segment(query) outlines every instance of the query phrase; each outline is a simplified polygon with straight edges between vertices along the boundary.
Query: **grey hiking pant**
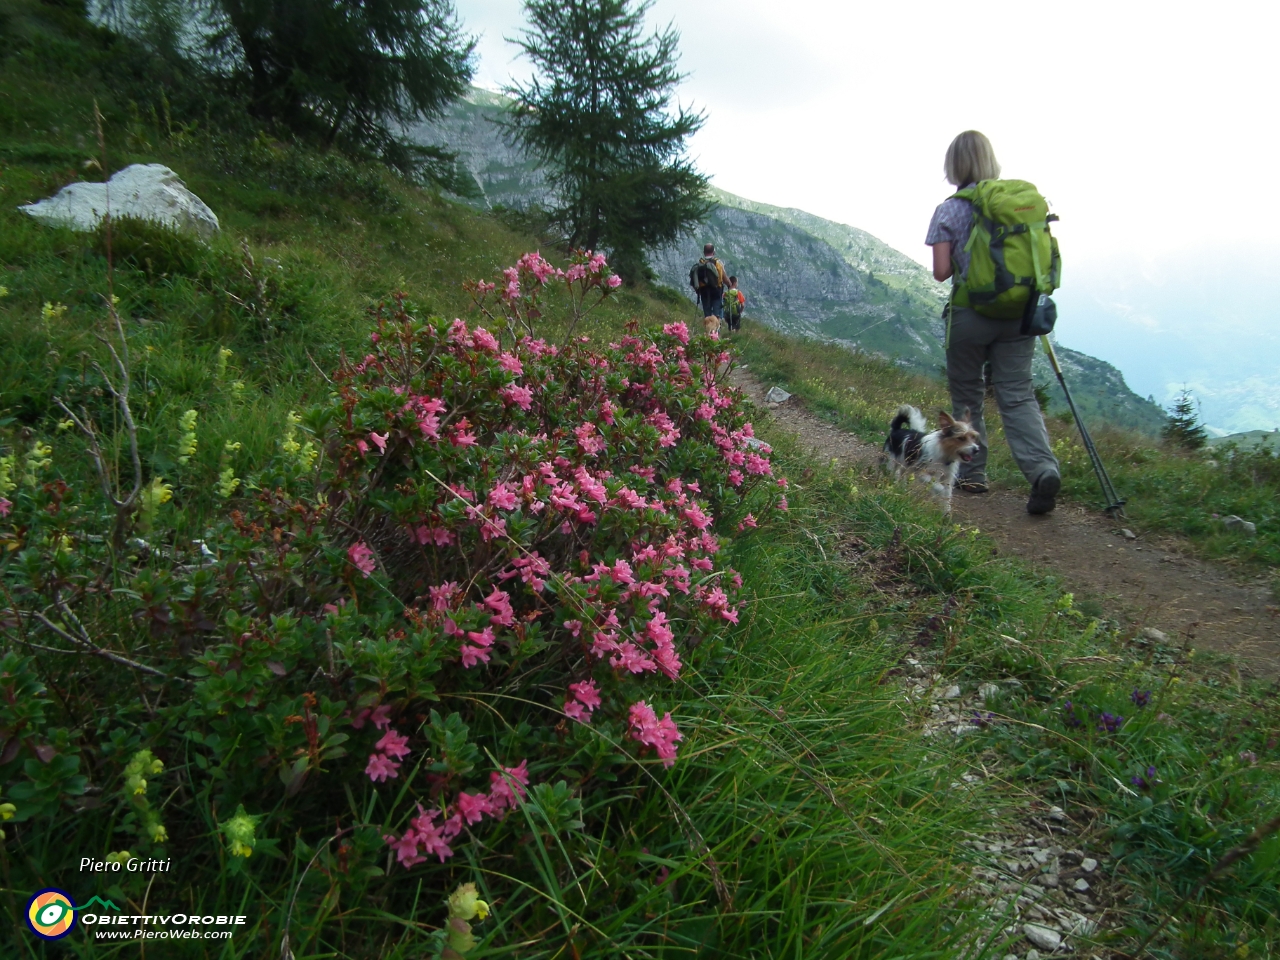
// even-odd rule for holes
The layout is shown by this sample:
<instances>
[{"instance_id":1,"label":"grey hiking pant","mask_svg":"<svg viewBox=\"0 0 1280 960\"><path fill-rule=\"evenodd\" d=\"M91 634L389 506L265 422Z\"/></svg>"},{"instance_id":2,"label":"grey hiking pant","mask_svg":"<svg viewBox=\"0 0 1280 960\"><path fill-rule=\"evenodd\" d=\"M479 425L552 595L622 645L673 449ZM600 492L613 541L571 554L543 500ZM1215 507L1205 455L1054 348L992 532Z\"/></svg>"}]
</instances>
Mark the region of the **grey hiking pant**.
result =
<instances>
[{"instance_id":1,"label":"grey hiking pant","mask_svg":"<svg viewBox=\"0 0 1280 960\"><path fill-rule=\"evenodd\" d=\"M970 421L980 434L980 449L971 462L961 465L960 480L985 481L988 446L983 413L984 401L983 365L990 361L993 387L1008 443L1015 461L1028 481L1034 484L1043 474L1059 474L1059 465L1052 452L1046 426L1033 390L1031 367L1036 342L1034 337L1020 335L1018 321L989 319L968 308L957 308L952 313L949 344L946 355L948 380L954 415L963 416L967 407L970 412Z\"/></svg>"}]
</instances>

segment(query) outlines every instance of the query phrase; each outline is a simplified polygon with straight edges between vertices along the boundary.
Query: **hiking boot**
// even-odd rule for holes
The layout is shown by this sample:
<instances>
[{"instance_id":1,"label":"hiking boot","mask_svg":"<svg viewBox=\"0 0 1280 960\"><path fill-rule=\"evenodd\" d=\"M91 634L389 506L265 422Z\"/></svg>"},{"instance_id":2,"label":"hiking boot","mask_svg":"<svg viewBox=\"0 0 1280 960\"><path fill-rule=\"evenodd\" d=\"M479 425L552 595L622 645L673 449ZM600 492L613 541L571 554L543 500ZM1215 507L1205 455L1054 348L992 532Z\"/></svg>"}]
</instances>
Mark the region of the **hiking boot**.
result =
<instances>
[{"instance_id":1,"label":"hiking boot","mask_svg":"<svg viewBox=\"0 0 1280 960\"><path fill-rule=\"evenodd\" d=\"M984 480L958 478L955 484L955 489L971 494L985 494L989 492L989 488L988 483Z\"/></svg>"},{"instance_id":2,"label":"hiking boot","mask_svg":"<svg viewBox=\"0 0 1280 960\"><path fill-rule=\"evenodd\" d=\"M1034 515L1042 515L1051 512L1056 507L1056 497L1061 485L1060 476L1056 473L1046 473L1041 476L1033 483L1031 494L1027 502L1027 513Z\"/></svg>"}]
</instances>

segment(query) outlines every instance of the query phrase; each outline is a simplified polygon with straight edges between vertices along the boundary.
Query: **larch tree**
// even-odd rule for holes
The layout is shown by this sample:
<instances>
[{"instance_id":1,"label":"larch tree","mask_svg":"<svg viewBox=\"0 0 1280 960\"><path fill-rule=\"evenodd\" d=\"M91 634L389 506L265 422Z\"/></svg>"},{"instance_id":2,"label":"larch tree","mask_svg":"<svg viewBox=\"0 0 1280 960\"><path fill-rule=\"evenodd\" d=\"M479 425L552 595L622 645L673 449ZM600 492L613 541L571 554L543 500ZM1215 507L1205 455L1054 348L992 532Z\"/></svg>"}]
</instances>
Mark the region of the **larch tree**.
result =
<instances>
[{"instance_id":1,"label":"larch tree","mask_svg":"<svg viewBox=\"0 0 1280 960\"><path fill-rule=\"evenodd\" d=\"M401 134L400 125L437 115L464 92L474 72L473 55L475 41L462 33L451 0L196 0L212 4L224 29L214 40L234 74L244 78L252 111L261 119L277 122L326 146L375 151L386 161L408 172L421 166L449 168L452 157L437 149L410 144Z\"/></svg>"},{"instance_id":2,"label":"larch tree","mask_svg":"<svg viewBox=\"0 0 1280 960\"><path fill-rule=\"evenodd\" d=\"M551 221L575 248L610 251L614 267L629 283L651 274L644 259L648 249L677 239L704 219L711 208L705 176L698 173L686 156L686 140L703 125L704 115L671 102L682 75L678 69L678 33L671 27L646 37L643 18L652 3L626 0L526 0L527 28L516 42L535 67L535 76L506 90L516 100L509 129L528 152L547 166L557 198Z\"/></svg>"}]
</instances>

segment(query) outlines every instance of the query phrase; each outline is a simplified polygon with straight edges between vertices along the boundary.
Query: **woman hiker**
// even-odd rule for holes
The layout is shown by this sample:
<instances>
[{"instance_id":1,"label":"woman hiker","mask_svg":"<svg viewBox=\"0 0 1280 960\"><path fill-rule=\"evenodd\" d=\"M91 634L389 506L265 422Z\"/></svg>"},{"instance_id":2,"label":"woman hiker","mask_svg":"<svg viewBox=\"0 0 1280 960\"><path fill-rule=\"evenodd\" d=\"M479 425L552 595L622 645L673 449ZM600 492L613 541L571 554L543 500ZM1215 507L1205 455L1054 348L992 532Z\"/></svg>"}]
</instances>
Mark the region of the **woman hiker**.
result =
<instances>
[{"instance_id":1,"label":"woman hiker","mask_svg":"<svg viewBox=\"0 0 1280 960\"><path fill-rule=\"evenodd\" d=\"M994 392L1012 456L1032 487L1026 510L1033 515L1052 512L1060 485L1059 465L1053 454L1044 420L1034 393L1031 372L1036 337L1021 334L1018 321L990 319L967 307L950 306L950 333L946 354L948 383L955 417L963 417L967 407L970 421L980 434L980 449L971 462L963 464L956 487L969 493L985 493L988 489L986 471L988 448L983 412L984 391L983 366L989 361ZM934 276L939 282L951 278L954 285L964 281L970 260L965 248L971 229L973 207L967 199L951 197L937 207L924 242L932 247ZM990 141L981 132L969 130L958 135L948 147L943 165L947 181L959 189L1001 175Z\"/></svg>"}]
</instances>

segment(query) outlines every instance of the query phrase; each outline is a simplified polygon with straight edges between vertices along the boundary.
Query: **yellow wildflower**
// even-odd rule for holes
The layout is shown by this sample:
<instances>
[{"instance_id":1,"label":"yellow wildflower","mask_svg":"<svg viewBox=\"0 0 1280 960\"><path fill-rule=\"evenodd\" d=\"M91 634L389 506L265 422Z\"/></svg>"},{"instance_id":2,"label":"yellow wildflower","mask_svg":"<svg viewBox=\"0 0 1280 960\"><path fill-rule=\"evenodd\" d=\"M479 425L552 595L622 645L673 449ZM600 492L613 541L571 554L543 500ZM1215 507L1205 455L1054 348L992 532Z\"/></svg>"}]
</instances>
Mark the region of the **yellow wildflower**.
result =
<instances>
[{"instance_id":1,"label":"yellow wildflower","mask_svg":"<svg viewBox=\"0 0 1280 960\"><path fill-rule=\"evenodd\" d=\"M36 440L27 455L25 461L24 480L30 486L36 486L38 482L38 473L42 470L47 469L52 463L51 456L53 448Z\"/></svg>"},{"instance_id":2,"label":"yellow wildflower","mask_svg":"<svg viewBox=\"0 0 1280 960\"><path fill-rule=\"evenodd\" d=\"M17 485L13 477L16 464L16 455L10 455L5 457L0 457L0 497L4 497L15 489Z\"/></svg>"},{"instance_id":3,"label":"yellow wildflower","mask_svg":"<svg viewBox=\"0 0 1280 960\"><path fill-rule=\"evenodd\" d=\"M183 431L179 439L177 447L179 464L186 464L196 451L197 447L196 422L198 417L198 411L191 409L184 412L179 421L179 427Z\"/></svg>"},{"instance_id":4,"label":"yellow wildflower","mask_svg":"<svg viewBox=\"0 0 1280 960\"><path fill-rule=\"evenodd\" d=\"M233 817L224 823L220 828L226 838L231 856L248 858L251 854L256 843L255 831L257 824L261 817L248 814L242 805L239 805Z\"/></svg>"}]
</instances>

